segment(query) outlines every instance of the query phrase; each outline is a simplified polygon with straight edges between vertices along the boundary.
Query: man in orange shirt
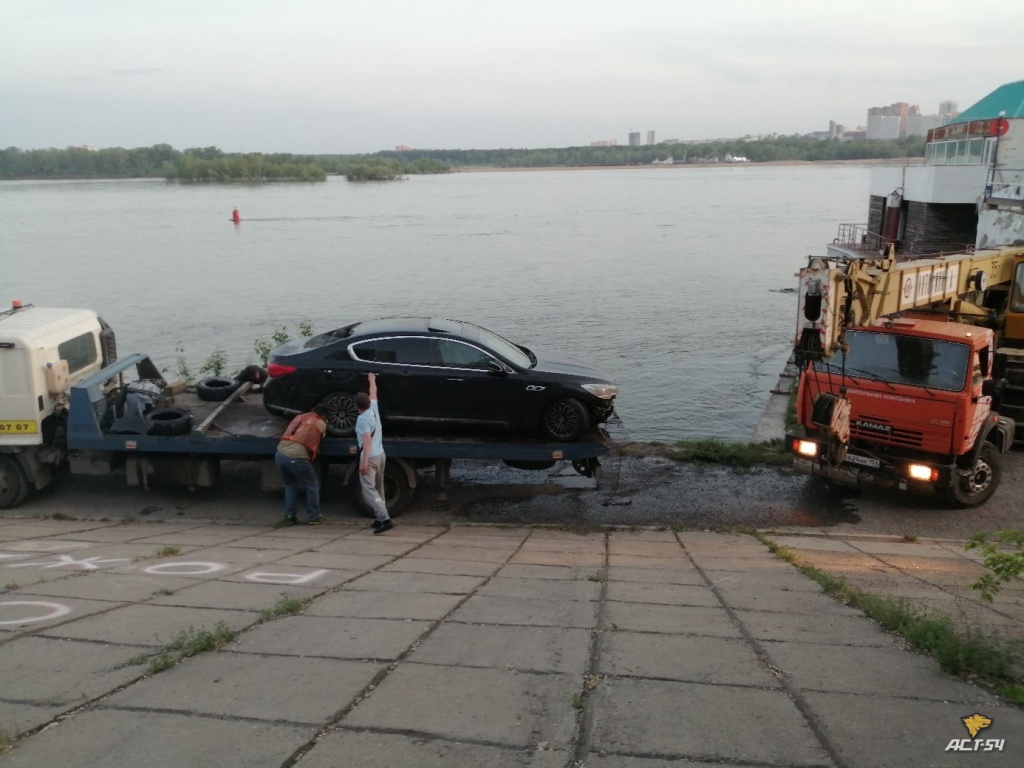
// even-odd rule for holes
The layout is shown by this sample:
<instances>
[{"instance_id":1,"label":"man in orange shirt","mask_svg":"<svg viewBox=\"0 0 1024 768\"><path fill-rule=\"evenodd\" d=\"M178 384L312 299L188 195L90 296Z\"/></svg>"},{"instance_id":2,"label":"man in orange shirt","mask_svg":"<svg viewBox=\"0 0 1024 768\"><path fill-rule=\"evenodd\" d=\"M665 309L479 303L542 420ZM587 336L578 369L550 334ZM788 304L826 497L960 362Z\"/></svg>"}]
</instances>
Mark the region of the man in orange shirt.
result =
<instances>
[{"instance_id":1,"label":"man in orange shirt","mask_svg":"<svg viewBox=\"0 0 1024 768\"><path fill-rule=\"evenodd\" d=\"M323 523L319 500L319 483L314 462L322 439L326 432L325 407L317 404L311 412L300 414L291 421L277 447L275 462L284 482L285 490L285 523L297 524L297 511L298 491L300 484L304 488L309 526Z\"/></svg>"}]
</instances>

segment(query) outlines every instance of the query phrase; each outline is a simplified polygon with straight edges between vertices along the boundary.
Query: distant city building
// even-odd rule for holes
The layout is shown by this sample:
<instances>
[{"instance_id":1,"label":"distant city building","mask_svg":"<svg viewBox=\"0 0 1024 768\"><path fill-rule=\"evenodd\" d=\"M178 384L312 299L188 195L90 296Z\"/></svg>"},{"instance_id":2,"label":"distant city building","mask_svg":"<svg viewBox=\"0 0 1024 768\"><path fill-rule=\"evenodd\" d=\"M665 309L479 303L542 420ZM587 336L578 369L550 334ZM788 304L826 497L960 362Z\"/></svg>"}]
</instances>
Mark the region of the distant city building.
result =
<instances>
[{"instance_id":1,"label":"distant city building","mask_svg":"<svg viewBox=\"0 0 1024 768\"><path fill-rule=\"evenodd\" d=\"M906 136L926 136L929 130L943 125L946 121L941 115L927 115L913 114L908 116L907 132Z\"/></svg>"},{"instance_id":2,"label":"distant city building","mask_svg":"<svg viewBox=\"0 0 1024 768\"><path fill-rule=\"evenodd\" d=\"M641 133L638 131L630 131L628 135L628 145L632 147L641 145Z\"/></svg>"},{"instance_id":3,"label":"distant city building","mask_svg":"<svg viewBox=\"0 0 1024 768\"><path fill-rule=\"evenodd\" d=\"M899 138L906 135L907 122L911 106L905 102L900 102L884 107L873 107L868 109L868 138ZM891 135L891 121L885 120L875 120L876 132L879 126L884 126L885 135L872 136L872 117L877 118L886 118L897 117L896 135ZM914 107L919 111L920 107Z\"/></svg>"},{"instance_id":4,"label":"distant city building","mask_svg":"<svg viewBox=\"0 0 1024 768\"><path fill-rule=\"evenodd\" d=\"M97 149L96 145L92 144L81 144L77 145L69 145L68 149L84 149L91 152Z\"/></svg>"},{"instance_id":5,"label":"distant city building","mask_svg":"<svg viewBox=\"0 0 1024 768\"><path fill-rule=\"evenodd\" d=\"M592 141L589 145L595 147L606 146L617 146L617 139L607 139L603 140Z\"/></svg>"},{"instance_id":6,"label":"distant city building","mask_svg":"<svg viewBox=\"0 0 1024 768\"><path fill-rule=\"evenodd\" d=\"M656 145L655 133L657 133L653 130L649 130L647 133L647 142L646 140L647 145Z\"/></svg>"},{"instance_id":7,"label":"distant city building","mask_svg":"<svg viewBox=\"0 0 1024 768\"><path fill-rule=\"evenodd\" d=\"M405 152L410 151L414 148L409 145L403 144L395 146L395 150L399 152Z\"/></svg>"},{"instance_id":8,"label":"distant city building","mask_svg":"<svg viewBox=\"0 0 1024 768\"><path fill-rule=\"evenodd\" d=\"M951 100L946 100L939 103L938 113L943 122L953 119L959 115L958 106L958 102Z\"/></svg>"},{"instance_id":9,"label":"distant city building","mask_svg":"<svg viewBox=\"0 0 1024 768\"><path fill-rule=\"evenodd\" d=\"M902 134L901 129L902 120L901 116L897 115L870 114L869 110L866 138L872 140L891 140L900 138Z\"/></svg>"}]
</instances>

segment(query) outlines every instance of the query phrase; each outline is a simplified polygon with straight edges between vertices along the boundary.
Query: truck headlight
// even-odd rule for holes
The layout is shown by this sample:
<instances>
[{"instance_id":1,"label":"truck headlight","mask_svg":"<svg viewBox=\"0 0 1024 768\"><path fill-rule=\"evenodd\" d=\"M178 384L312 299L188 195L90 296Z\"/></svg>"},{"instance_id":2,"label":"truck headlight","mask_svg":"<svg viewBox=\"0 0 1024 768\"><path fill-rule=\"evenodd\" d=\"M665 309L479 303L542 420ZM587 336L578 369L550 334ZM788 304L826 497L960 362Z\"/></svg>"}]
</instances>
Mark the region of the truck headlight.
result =
<instances>
[{"instance_id":1,"label":"truck headlight","mask_svg":"<svg viewBox=\"0 0 1024 768\"><path fill-rule=\"evenodd\" d=\"M928 482L934 482L938 480L939 473L938 470L926 465L916 464L910 464L907 468L908 475L911 479Z\"/></svg>"},{"instance_id":2,"label":"truck headlight","mask_svg":"<svg viewBox=\"0 0 1024 768\"><path fill-rule=\"evenodd\" d=\"M818 445L813 441L797 439L799 440L794 440L793 445L794 452L800 455L813 458L818 455Z\"/></svg>"},{"instance_id":3,"label":"truck headlight","mask_svg":"<svg viewBox=\"0 0 1024 768\"><path fill-rule=\"evenodd\" d=\"M618 385L607 383L589 383L582 385L582 388L596 397L608 400L612 399L617 395L618 389Z\"/></svg>"}]
</instances>

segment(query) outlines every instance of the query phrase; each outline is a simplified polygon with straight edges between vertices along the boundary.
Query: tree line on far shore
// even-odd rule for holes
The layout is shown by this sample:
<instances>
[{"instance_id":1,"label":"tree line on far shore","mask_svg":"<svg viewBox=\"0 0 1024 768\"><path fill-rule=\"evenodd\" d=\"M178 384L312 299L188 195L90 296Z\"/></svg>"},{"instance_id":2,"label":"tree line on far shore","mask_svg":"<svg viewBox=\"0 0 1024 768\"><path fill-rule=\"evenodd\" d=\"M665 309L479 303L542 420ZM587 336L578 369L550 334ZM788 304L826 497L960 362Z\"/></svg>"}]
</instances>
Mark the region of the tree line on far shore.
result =
<instances>
[{"instance_id":1,"label":"tree line on far shore","mask_svg":"<svg viewBox=\"0 0 1024 768\"><path fill-rule=\"evenodd\" d=\"M913 137L892 141L863 140L851 141L824 140L793 136L758 140L715 141L697 144L665 144L638 146L596 146L538 149L455 150L404 150L351 155L303 155L287 153L226 153L215 147L178 150L166 144L134 149L113 148L94 150L78 147L25 150L13 147L0 150L0 179L96 179L157 177L183 183L246 183L272 181L321 182L329 175L343 175L351 181L390 180L408 175L445 173L459 167L474 166L506 168L575 167L722 162L728 155L745 158L752 162L865 160L924 157L924 137Z\"/></svg>"}]
</instances>

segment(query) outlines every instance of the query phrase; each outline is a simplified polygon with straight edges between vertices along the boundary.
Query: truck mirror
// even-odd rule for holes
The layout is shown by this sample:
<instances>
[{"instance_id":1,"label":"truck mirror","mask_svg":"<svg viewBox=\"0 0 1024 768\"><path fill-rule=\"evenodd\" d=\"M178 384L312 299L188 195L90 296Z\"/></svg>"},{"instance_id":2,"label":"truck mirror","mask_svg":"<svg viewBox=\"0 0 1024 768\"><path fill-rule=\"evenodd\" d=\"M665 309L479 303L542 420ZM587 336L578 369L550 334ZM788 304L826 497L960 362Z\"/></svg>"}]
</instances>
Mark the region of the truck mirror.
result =
<instances>
[{"instance_id":1,"label":"truck mirror","mask_svg":"<svg viewBox=\"0 0 1024 768\"><path fill-rule=\"evenodd\" d=\"M998 392L998 388L999 382L993 379L987 379L982 382L982 391L981 393L983 397L990 397L995 398Z\"/></svg>"},{"instance_id":2,"label":"truck mirror","mask_svg":"<svg viewBox=\"0 0 1024 768\"><path fill-rule=\"evenodd\" d=\"M990 374L991 364L990 347L986 346L978 351L979 363L982 376L987 378Z\"/></svg>"}]
</instances>

